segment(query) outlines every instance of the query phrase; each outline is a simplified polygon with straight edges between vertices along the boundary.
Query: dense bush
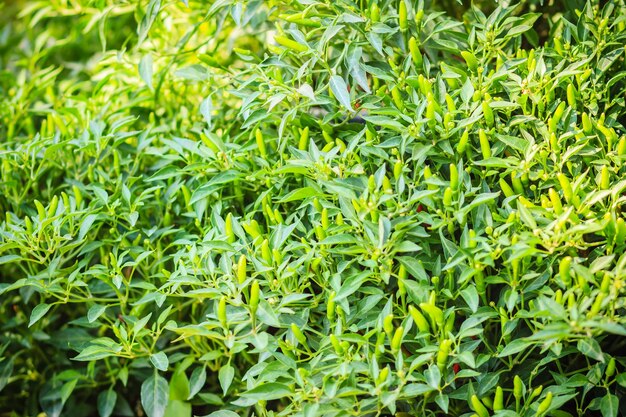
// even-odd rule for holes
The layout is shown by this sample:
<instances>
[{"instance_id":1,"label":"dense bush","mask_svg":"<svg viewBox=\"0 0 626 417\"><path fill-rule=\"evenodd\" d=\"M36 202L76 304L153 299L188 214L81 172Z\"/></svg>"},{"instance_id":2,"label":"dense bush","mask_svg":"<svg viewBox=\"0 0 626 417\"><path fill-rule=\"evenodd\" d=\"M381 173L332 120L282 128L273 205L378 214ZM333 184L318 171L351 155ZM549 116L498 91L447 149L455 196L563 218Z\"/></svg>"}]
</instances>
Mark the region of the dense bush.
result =
<instances>
[{"instance_id":1,"label":"dense bush","mask_svg":"<svg viewBox=\"0 0 626 417\"><path fill-rule=\"evenodd\" d=\"M194 416L525 416L625 415L626 367L626 218L626 129L626 6L624 0L597 3L532 1L516 5L482 2L472 7L451 1L359 0L178 1L52 0L4 2L0 37L0 415Z\"/></svg>"}]
</instances>

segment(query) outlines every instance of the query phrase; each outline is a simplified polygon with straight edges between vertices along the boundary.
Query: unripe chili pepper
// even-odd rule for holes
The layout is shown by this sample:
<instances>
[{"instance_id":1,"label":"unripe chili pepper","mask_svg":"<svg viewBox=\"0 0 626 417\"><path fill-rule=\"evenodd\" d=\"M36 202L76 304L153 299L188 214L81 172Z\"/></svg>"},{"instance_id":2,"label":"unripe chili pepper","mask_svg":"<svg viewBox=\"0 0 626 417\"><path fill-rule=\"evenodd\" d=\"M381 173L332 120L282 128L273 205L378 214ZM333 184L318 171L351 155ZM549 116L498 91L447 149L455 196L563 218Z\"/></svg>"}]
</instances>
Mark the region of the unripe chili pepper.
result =
<instances>
[{"instance_id":1,"label":"unripe chili pepper","mask_svg":"<svg viewBox=\"0 0 626 417\"><path fill-rule=\"evenodd\" d=\"M335 220L336 225L340 226L344 224L344 221L343 216L341 212L340 212L338 213L337 214Z\"/></svg>"},{"instance_id":2,"label":"unripe chili pepper","mask_svg":"<svg viewBox=\"0 0 626 417\"><path fill-rule=\"evenodd\" d=\"M471 404L472 408L476 413L479 417L489 417L489 413L487 409L482 403L476 395L472 395L471 400Z\"/></svg>"},{"instance_id":3,"label":"unripe chili pepper","mask_svg":"<svg viewBox=\"0 0 626 417\"><path fill-rule=\"evenodd\" d=\"M553 395L552 392L548 392L546 395L545 399L541 402L537 410L536 415L537 416L543 415L546 411L547 412L552 402Z\"/></svg>"},{"instance_id":4,"label":"unripe chili pepper","mask_svg":"<svg viewBox=\"0 0 626 417\"><path fill-rule=\"evenodd\" d=\"M278 225L279 224L283 224L284 222L283 216L282 215L278 209L274 209L274 217Z\"/></svg>"},{"instance_id":5,"label":"unripe chili pepper","mask_svg":"<svg viewBox=\"0 0 626 417\"><path fill-rule=\"evenodd\" d=\"M506 181L502 177L499 181L499 184L502 191L506 198L512 197L516 194Z\"/></svg>"},{"instance_id":6,"label":"unripe chili pepper","mask_svg":"<svg viewBox=\"0 0 626 417\"><path fill-rule=\"evenodd\" d=\"M253 219L248 223L243 223L242 226L247 233L254 239L258 238L257 237L261 236L261 232L258 223L255 219Z\"/></svg>"},{"instance_id":7,"label":"unripe chili pepper","mask_svg":"<svg viewBox=\"0 0 626 417\"><path fill-rule=\"evenodd\" d=\"M469 139L469 133L467 128L466 128L461 136L456 149L459 154L463 154L466 151Z\"/></svg>"},{"instance_id":8,"label":"unripe chili pepper","mask_svg":"<svg viewBox=\"0 0 626 417\"><path fill-rule=\"evenodd\" d=\"M454 100L450 95L449 93L446 93L445 98L448 109L449 114L452 115L456 110L456 106L454 102Z\"/></svg>"},{"instance_id":9,"label":"unripe chili pepper","mask_svg":"<svg viewBox=\"0 0 626 417\"><path fill-rule=\"evenodd\" d=\"M582 118L583 132L588 135L590 135L593 131L593 124L589 116L586 112L582 112Z\"/></svg>"},{"instance_id":10,"label":"unripe chili pepper","mask_svg":"<svg viewBox=\"0 0 626 417\"><path fill-rule=\"evenodd\" d=\"M596 297L587 315L589 319L591 319L598 315L602 307L602 305L606 295L605 293L599 292L596 296Z\"/></svg>"},{"instance_id":11,"label":"unripe chili pepper","mask_svg":"<svg viewBox=\"0 0 626 417\"><path fill-rule=\"evenodd\" d=\"M626 155L626 136L622 136L619 141L616 150L618 155L621 156Z\"/></svg>"},{"instance_id":12,"label":"unripe chili pepper","mask_svg":"<svg viewBox=\"0 0 626 417\"><path fill-rule=\"evenodd\" d=\"M386 381L386 380L388 377L390 370L389 366L387 366L381 370L376 381L377 385L379 385Z\"/></svg>"},{"instance_id":13,"label":"unripe chili pepper","mask_svg":"<svg viewBox=\"0 0 626 417\"><path fill-rule=\"evenodd\" d=\"M444 318L442 310L437 307L433 304L429 303L420 303L420 309L426 313L431 319L433 323L433 327L440 328L443 326Z\"/></svg>"},{"instance_id":14,"label":"unripe chili pepper","mask_svg":"<svg viewBox=\"0 0 626 417\"><path fill-rule=\"evenodd\" d=\"M416 69L421 69L423 64L423 58L420 50L418 41L415 37L411 37L409 40L409 49L413 62L414 65Z\"/></svg>"},{"instance_id":15,"label":"unripe chili pepper","mask_svg":"<svg viewBox=\"0 0 626 417\"><path fill-rule=\"evenodd\" d=\"M443 373L446 368L448 360L450 349L452 345L452 340L448 339L444 339L440 344L436 359L436 363L439 370Z\"/></svg>"},{"instance_id":16,"label":"unripe chili pepper","mask_svg":"<svg viewBox=\"0 0 626 417\"><path fill-rule=\"evenodd\" d=\"M540 385L534 389L531 394L529 400L530 401L535 398L541 395L542 389L543 391L543 387L544 386Z\"/></svg>"},{"instance_id":17,"label":"unripe chili pepper","mask_svg":"<svg viewBox=\"0 0 626 417\"><path fill-rule=\"evenodd\" d=\"M232 218L232 214L228 213L225 219L225 235L226 233L228 243L233 243L236 239L233 229Z\"/></svg>"},{"instance_id":18,"label":"unripe chili pepper","mask_svg":"<svg viewBox=\"0 0 626 417\"><path fill-rule=\"evenodd\" d=\"M33 232L33 225L31 220L29 216L25 216L24 219L25 229L28 235L31 235Z\"/></svg>"},{"instance_id":19,"label":"unripe chili pepper","mask_svg":"<svg viewBox=\"0 0 626 417\"><path fill-rule=\"evenodd\" d=\"M572 259L572 258L568 256L563 258L562 258L559 265L559 275L564 284L568 287L571 285L571 276L570 271Z\"/></svg>"},{"instance_id":20,"label":"unripe chili pepper","mask_svg":"<svg viewBox=\"0 0 626 417\"><path fill-rule=\"evenodd\" d=\"M331 334L330 337L331 343L335 351L338 355L342 355L343 353L343 349L337 338L335 334Z\"/></svg>"},{"instance_id":21,"label":"unripe chili pepper","mask_svg":"<svg viewBox=\"0 0 626 417\"><path fill-rule=\"evenodd\" d=\"M398 85L394 85L391 89L391 94L394 104L399 110L403 110L404 108L404 101L402 98Z\"/></svg>"},{"instance_id":22,"label":"unripe chili pepper","mask_svg":"<svg viewBox=\"0 0 626 417\"><path fill-rule=\"evenodd\" d=\"M278 44L292 50L299 52L304 52L308 51L308 47L297 42L284 36L279 35L275 35L274 39Z\"/></svg>"},{"instance_id":23,"label":"unripe chili pepper","mask_svg":"<svg viewBox=\"0 0 626 417\"><path fill-rule=\"evenodd\" d=\"M616 220L616 230L615 241L618 245L622 245L626 240L626 221L622 218L621 217Z\"/></svg>"},{"instance_id":24,"label":"unripe chili pepper","mask_svg":"<svg viewBox=\"0 0 626 417\"><path fill-rule=\"evenodd\" d=\"M436 124L436 105L435 100L431 92L427 96L426 118L427 120L428 118L428 125L432 127Z\"/></svg>"},{"instance_id":25,"label":"unripe chili pepper","mask_svg":"<svg viewBox=\"0 0 626 417\"><path fill-rule=\"evenodd\" d=\"M369 8L370 12L370 19L372 23L376 23L379 21L380 17L380 10L378 5L375 1Z\"/></svg>"},{"instance_id":26,"label":"unripe chili pepper","mask_svg":"<svg viewBox=\"0 0 626 417\"><path fill-rule=\"evenodd\" d=\"M399 8L398 11L399 21L399 25L400 31L404 32L407 30L408 26L407 12L407 8L405 0L400 0Z\"/></svg>"},{"instance_id":27,"label":"unripe chili pepper","mask_svg":"<svg viewBox=\"0 0 626 417\"><path fill-rule=\"evenodd\" d=\"M222 296L219 301L218 305L217 316L220 323L226 330L228 327L226 311L226 297Z\"/></svg>"},{"instance_id":28,"label":"unripe chili pepper","mask_svg":"<svg viewBox=\"0 0 626 417\"><path fill-rule=\"evenodd\" d=\"M247 260L245 255L241 255L238 261L237 266L237 275L238 283L241 285L246 281L247 277Z\"/></svg>"},{"instance_id":29,"label":"unripe chili pepper","mask_svg":"<svg viewBox=\"0 0 626 417\"><path fill-rule=\"evenodd\" d=\"M260 298L260 287L258 281L254 280L251 287L250 292L250 296L249 303L251 314L254 317L256 313L258 306Z\"/></svg>"},{"instance_id":30,"label":"unripe chili pepper","mask_svg":"<svg viewBox=\"0 0 626 417\"><path fill-rule=\"evenodd\" d=\"M331 323L334 321L336 313L335 308L335 303L334 299L336 295L335 291L332 291L329 296L328 298L327 305L326 315L328 319Z\"/></svg>"},{"instance_id":31,"label":"unripe chili pepper","mask_svg":"<svg viewBox=\"0 0 626 417\"><path fill-rule=\"evenodd\" d=\"M453 192L451 188L449 187L447 187L444 192L443 199L443 203L445 207L451 207L452 205Z\"/></svg>"},{"instance_id":32,"label":"unripe chili pepper","mask_svg":"<svg viewBox=\"0 0 626 417\"><path fill-rule=\"evenodd\" d=\"M557 215L561 215L563 211L563 210L560 198L557 192L552 188L551 187L548 191L549 197L554 211Z\"/></svg>"},{"instance_id":33,"label":"unripe chili pepper","mask_svg":"<svg viewBox=\"0 0 626 417\"><path fill-rule=\"evenodd\" d=\"M605 374L606 378L609 378L613 376L615 372L616 368L616 361L614 357L611 357L609 361L605 370Z\"/></svg>"},{"instance_id":34,"label":"unripe chili pepper","mask_svg":"<svg viewBox=\"0 0 626 417\"><path fill-rule=\"evenodd\" d=\"M47 213L47 217L53 217L56 213L58 207L59 199L57 195L54 195L51 200L48 207Z\"/></svg>"},{"instance_id":35,"label":"unripe chili pepper","mask_svg":"<svg viewBox=\"0 0 626 417\"><path fill-rule=\"evenodd\" d=\"M521 400L522 400L524 388L524 385L521 379L518 375L515 375L514 380L514 387L513 391L514 397L516 401L516 410L519 411L520 405Z\"/></svg>"},{"instance_id":36,"label":"unripe chili pepper","mask_svg":"<svg viewBox=\"0 0 626 417\"><path fill-rule=\"evenodd\" d=\"M491 157L491 150L490 146L489 141L485 132L484 129L479 129L479 138L480 146L483 158L483 159L487 159Z\"/></svg>"},{"instance_id":37,"label":"unripe chili pepper","mask_svg":"<svg viewBox=\"0 0 626 417\"><path fill-rule=\"evenodd\" d=\"M577 103L576 96L576 91L574 86L570 83L567 87L567 101L569 106L573 108L576 108Z\"/></svg>"},{"instance_id":38,"label":"unripe chili pepper","mask_svg":"<svg viewBox=\"0 0 626 417\"><path fill-rule=\"evenodd\" d=\"M266 147L265 144L262 132L258 127L255 131L255 138L257 146L261 155L264 159L267 155Z\"/></svg>"},{"instance_id":39,"label":"unripe chili pepper","mask_svg":"<svg viewBox=\"0 0 626 417\"><path fill-rule=\"evenodd\" d=\"M497 412L504 409L504 396L502 387L498 386L497 385L496 389L493 402L493 411Z\"/></svg>"},{"instance_id":40,"label":"unripe chili pepper","mask_svg":"<svg viewBox=\"0 0 626 417\"><path fill-rule=\"evenodd\" d=\"M402 174L403 166L403 164L401 160L399 159L396 162L395 161L393 173L394 171L394 177L397 181L399 179Z\"/></svg>"},{"instance_id":41,"label":"unripe chili pepper","mask_svg":"<svg viewBox=\"0 0 626 417\"><path fill-rule=\"evenodd\" d=\"M419 9L416 13L415 15L415 19L414 20L418 29L420 29L422 21L424 15L424 11L423 9Z\"/></svg>"},{"instance_id":42,"label":"unripe chili pepper","mask_svg":"<svg viewBox=\"0 0 626 417\"><path fill-rule=\"evenodd\" d=\"M414 306L410 305L409 308L409 312L418 329L422 333L430 333L430 327L426 318L422 315L420 311L415 308Z\"/></svg>"},{"instance_id":43,"label":"unripe chili pepper","mask_svg":"<svg viewBox=\"0 0 626 417\"><path fill-rule=\"evenodd\" d=\"M466 63L471 72L475 72L478 67L478 61L473 53L469 51L462 51L460 52Z\"/></svg>"},{"instance_id":44,"label":"unripe chili pepper","mask_svg":"<svg viewBox=\"0 0 626 417\"><path fill-rule=\"evenodd\" d=\"M403 326L399 326L395 331L393 334L393 338L391 340L391 351L395 353L396 352L400 349L401 344L403 336L404 329Z\"/></svg>"},{"instance_id":45,"label":"unripe chili pepper","mask_svg":"<svg viewBox=\"0 0 626 417\"><path fill-rule=\"evenodd\" d=\"M294 323L292 323L291 326L291 330L295 337L298 342L303 346L308 347L307 339L298 326Z\"/></svg>"},{"instance_id":46,"label":"unripe chili pepper","mask_svg":"<svg viewBox=\"0 0 626 417\"><path fill-rule=\"evenodd\" d=\"M423 95L427 96L429 94L427 93L432 93L430 81L425 77L421 74L419 74L418 77L418 85Z\"/></svg>"},{"instance_id":47,"label":"unripe chili pepper","mask_svg":"<svg viewBox=\"0 0 626 417\"><path fill-rule=\"evenodd\" d=\"M261 245L261 253L263 260L269 265L273 264L272 263L272 258L268 239L264 239Z\"/></svg>"},{"instance_id":48,"label":"unripe chili pepper","mask_svg":"<svg viewBox=\"0 0 626 417\"><path fill-rule=\"evenodd\" d=\"M459 187L459 175L458 170L455 164L451 164L449 165L450 175L450 186L453 190L457 190Z\"/></svg>"},{"instance_id":49,"label":"unripe chili pepper","mask_svg":"<svg viewBox=\"0 0 626 417\"><path fill-rule=\"evenodd\" d=\"M573 200L573 192L570 181L569 180L563 173L558 173L557 178L559 182L564 195L565 199L570 204Z\"/></svg>"},{"instance_id":50,"label":"unripe chili pepper","mask_svg":"<svg viewBox=\"0 0 626 417\"><path fill-rule=\"evenodd\" d=\"M495 120L493 111L487 101L483 101L482 103L482 107L484 118L485 116L485 121L488 127L492 127L494 124Z\"/></svg>"},{"instance_id":51,"label":"unripe chili pepper","mask_svg":"<svg viewBox=\"0 0 626 417\"><path fill-rule=\"evenodd\" d=\"M42 203L35 199L34 202L35 205L38 213L38 216L40 221L44 220L47 216L46 215L46 211Z\"/></svg>"},{"instance_id":52,"label":"unripe chili pepper","mask_svg":"<svg viewBox=\"0 0 626 417\"><path fill-rule=\"evenodd\" d=\"M390 340L393 336L394 328L393 324L393 320L394 316L390 312L383 320L383 329L387 335Z\"/></svg>"},{"instance_id":53,"label":"unripe chili pepper","mask_svg":"<svg viewBox=\"0 0 626 417\"><path fill-rule=\"evenodd\" d=\"M308 149L309 143L309 128L308 126L301 130L298 148L301 150L305 151Z\"/></svg>"},{"instance_id":54,"label":"unripe chili pepper","mask_svg":"<svg viewBox=\"0 0 626 417\"><path fill-rule=\"evenodd\" d=\"M608 189L610 186L610 176L609 171L606 165L605 165L601 168L600 183L600 188L604 190Z\"/></svg>"}]
</instances>

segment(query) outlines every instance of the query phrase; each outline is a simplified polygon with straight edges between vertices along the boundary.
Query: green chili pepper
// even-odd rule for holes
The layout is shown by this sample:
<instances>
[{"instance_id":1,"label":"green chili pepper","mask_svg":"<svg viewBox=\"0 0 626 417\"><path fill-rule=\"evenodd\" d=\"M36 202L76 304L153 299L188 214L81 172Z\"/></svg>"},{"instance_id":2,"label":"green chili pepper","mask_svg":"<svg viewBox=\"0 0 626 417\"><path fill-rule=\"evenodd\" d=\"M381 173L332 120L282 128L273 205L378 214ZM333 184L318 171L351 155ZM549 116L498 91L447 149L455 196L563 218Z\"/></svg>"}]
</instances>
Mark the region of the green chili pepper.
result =
<instances>
[{"instance_id":1,"label":"green chili pepper","mask_svg":"<svg viewBox=\"0 0 626 417\"><path fill-rule=\"evenodd\" d=\"M219 301L218 306L217 315L219 322L226 330L228 327L226 309L226 297L222 296Z\"/></svg>"},{"instance_id":2,"label":"green chili pepper","mask_svg":"<svg viewBox=\"0 0 626 417\"><path fill-rule=\"evenodd\" d=\"M258 306L260 298L260 287L258 281L254 280L251 287L250 292L250 296L249 303L251 314L254 317L256 313Z\"/></svg>"},{"instance_id":3,"label":"green chili pepper","mask_svg":"<svg viewBox=\"0 0 626 417\"><path fill-rule=\"evenodd\" d=\"M267 153L265 144L262 132L258 127L255 131L255 137L257 146L262 157L267 157Z\"/></svg>"},{"instance_id":4,"label":"green chili pepper","mask_svg":"<svg viewBox=\"0 0 626 417\"><path fill-rule=\"evenodd\" d=\"M605 371L604 375L605 373L606 378L609 378L613 376L615 372L616 368L616 361L614 357L611 357L606 367Z\"/></svg>"},{"instance_id":5,"label":"green chili pepper","mask_svg":"<svg viewBox=\"0 0 626 417\"><path fill-rule=\"evenodd\" d=\"M502 387L498 385L496 388L496 392L493 398L493 411L497 412L501 410L504 410L504 391L502 391Z\"/></svg>"},{"instance_id":6,"label":"green chili pepper","mask_svg":"<svg viewBox=\"0 0 626 417\"><path fill-rule=\"evenodd\" d=\"M308 149L309 143L309 128L308 126L301 130L300 134L300 138L298 148L301 150L305 151Z\"/></svg>"},{"instance_id":7,"label":"green chili pepper","mask_svg":"<svg viewBox=\"0 0 626 417\"><path fill-rule=\"evenodd\" d=\"M474 72L477 70L478 66L478 61L473 53L469 51L461 51L460 53L466 62L470 70L470 71Z\"/></svg>"},{"instance_id":8,"label":"green chili pepper","mask_svg":"<svg viewBox=\"0 0 626 417\"><path fill-rule=\"evenodd\" d=\"M378 5L375 1L369 8L370 12L370 19L372 23L376 23L379 21L380 17L380 10Z\"/></svg>"},{"instance_id":9,"label":"green chili pepper","mask_svg":"<svg viewBox=\"0 0 626 417\"><path fill-rule=\"evenodd\" d=\"M499 184L502 191L506 198L507 198L511 197L515 195L515 192L513 190L506 181L506 180L502 178L499 180Z\"/></svg>"},{"instance_id":10,"label":"green chili pepper","mask_svg":"<svg viewBox=\"0 0 626 417\"><path fill-rule=\"evenodd\" d=\"M572 259L572 258L568 256L563 258L562 258L559 265L559 274L561 279L567 288L571 285L571 276L570 271Z\"/></svg>"},{"instance_id":11,"label":"green chili pepper","mask_svg":"<svg viewBox=\"0 0 626 417\"><path fill-rule=\"evenodd\" d=\"M488 127L492 127L494 124L495 120L493 111L487 101L483 101L482 104L483 114L485 118L486 123Z\"/></svg>"},{"instance_id":12,"label":"green chili pepper","mask_svg":"<svg viewBox=\"0 0 626 417\"><path fill-rule=\"evenodd\" d=\"M582 112L582 118L583 132L587 135L588 135L592 134L593 130L593 124L589 116L586 112Z\"/></svg>"},{"instance_id":13,"label":"green chili pepper","mask_svg":"<svg viewBox=\"0 0 626 417\"><path fill-rule=\"evenodd\" d=\"M551 187L548 191L549 197L554 211L557 215L561 215L563 211L562 204L559 196L557 192L552 188Z\"/></svg>"},{"instance_id":14,"label":"green chili pepper","mask_svg":"<svg viewBox=\"0 0 626 417\"><path fill-rule=\"evenodd\" d=\"M308 47L297 42L284 36L283 36L278 35L274 37L274 39L278 44L292 50L299 52L304 52L308 51Z\"/></svg>"},{"instance_id":15,"label":"green chili pepper","mask_svg":"<svg viewBox=\"0 0 626 417\"><path fill-rule=\"evenodd\" d=\"M407 30L408 26L407 12L407 8L405 0L400 0L400 2L398 12L399 25L400 31L404 32Z\"/></svg>"},{"instance_id":16,"label":"green chili pepper","mask_svg":"<svg viewBox=\"0 0 626 417\"><path fill-rule=\"evenodd\" d=\"M237 275L238 283L241 285L246 281L247 277L247 260L245 255L241 255L238 261L237 266Z\"/></svg>"},{"instance_id":17,"label":"green chili pepper","mask_svg":"<svg viewBox=\"0 0 626 417\"><path fill-rule=\"evenodd\" d=\"M567 87L567 101L569 106L573 108L576 108L577 102L577 97L576 99L577 94L574 86L570 83Z\"/></svg>"},{"instance_id":18,"label":"green chili pepper","mask_svg":"<svg viewBox=\"0 0 626 417\"><path fill-rule=\"evenodd\" d=\"M453 190L457 190L459 187L459 175L458 170L455 164L451 164L449 165L450 177L450 186Z\"/></svg>"},{"instance_id":19,"label":"green chili pepper","mask_svg":"<svg viewBox=\"0 0 626 417\"><path fill-rule=\"evenodd\" d=\"M423 64L423 58L419 47L419 43L415 37L411 37L409 40L409 49L412 59L414 65L416 69L421 69Z\"/></svg>"},{"instance_id":20,"label":"green chili pepper","mask_svg":"<svg viewBox=\"0 0 626 417\"><path fill-rule=\"evenodd\" d=\"M294 323L292 323L290 327L291 327L291 330L295 337L298 342L303 346L308 347L307 339L298 326Z\"/></svg>"},{"instance_id":21,"label":"green chili pepper","mask_svg":"<svg viewBox=\"0 0 626 417\"><path fill-rule=\"evenodd\" d=\"M452 205L453 192L451 188L449 187L447 187L444 192L443 199L443 203L445 207L451 207Z\"/></svg>"},{"instance_id":22,"label":"green chili pepper","mask_svg":"<svg viewBox=\"0 0 626 417\"><path fill-rule=\"evenodd\" d=\"M479 138L480 146L483 158L483 159L487 159L491 157L491 150L490 146L489 141L485 132L484 129L479 129Z\"/></svg>"},{"instance_id":23,"label":"green chili pepper","mask_svg":"<svg viewBox=\"0 0 626 417\"><path fill-rule=\"evenodd\" d=\"M335 291L332 291L328 297L326 314L328 319L331 323L334 321L336 312L335 309L335 303L334 299L336 295Z\"/></svg>"},{"instance_id":24,"label":"green chili pepper","mask_svg":"<svg viewBox=\"0 0 626 417\"><path fill-rule=\"evenodd\" d=\"M402 340L404 329L402 325L395 330L393 337L391 341L391 348L392 352L397 352L400 348Z\"/></svg>"},{"instance_id":25,"label":"green chili pepper","mask_svg":"<svg viewBox=\"0 0 626 417\"><path fill-rule=\"evenodd\" d=\"M430 327L426 318L422 315L420 311L415 308L414 306L410 305L409 308L409 312L418 329L422 333L430 333Z\"/></svg>"},{"instance_id":26,"label":"green chili pepper","mask_svg":"<svg viewBox=\"0 0 626 417\"><path fill-rule=\"evenodd\" d=\"M546 395L545 399L541 402L537 410L536 415L537 416L543 415L546 411L547 412L552 402L553 395L552 392L548 392Z\"/></svg>"},{"instance_id":27,"label":"green chili pepper","mask_svg":"<svg viewBox=\"0 0 626 417\"><path fill-rule=\"evenodd\" d=\"M459 154L463 154L466 151L469 139L469 133L467 128L466 128L461 136L456 149Z\"/></svg>"},{"instance_id":28,"label":"green chili pepper","mask_svg":"<svg viewBox=\"0 0 626 417\"><path fill-rule=\"evenodd\" d=\"M476 395L472 395L471 400L471 404L472 408L476 413L479 417L489 417L489 413L487 409L482 403Z\"/></svg>"},{"instance_id":29,"label":"green chili pepper","mask_svg":"<svg viewBox=\"0 0 626 417\"><path fill-rule=\"evenodd\" d=\"M610 186L610 176L609 171L606 165L605 165L601 168L600 183L600 188L604 190L608 189Z\"/></svg>"},{"instance_id":30,"label":"green chili pepper","mask_svg":"<svg viewBox=\"0 0 626 417\"><path fill-rule=\"evenodd\" d=\"M452 340L448 339L444 339L440 344L436 359L437 366L442 373L445 371L447 365L450 349L452 345Z\"/></svg>"}]
</instances>

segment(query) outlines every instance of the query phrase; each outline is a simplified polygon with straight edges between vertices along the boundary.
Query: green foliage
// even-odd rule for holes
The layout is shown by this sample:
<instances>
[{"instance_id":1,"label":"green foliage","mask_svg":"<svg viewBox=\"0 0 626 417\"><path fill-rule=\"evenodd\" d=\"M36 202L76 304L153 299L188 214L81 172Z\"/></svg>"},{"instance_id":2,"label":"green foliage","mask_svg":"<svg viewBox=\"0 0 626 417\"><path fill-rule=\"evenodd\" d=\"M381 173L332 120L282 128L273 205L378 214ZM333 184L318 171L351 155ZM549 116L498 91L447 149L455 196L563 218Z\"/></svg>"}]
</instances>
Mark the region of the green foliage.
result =
<instances>
[{"instance_id":1,"label":"green foliage","mask_svg":"<svg viewBox=\"0 0 626 417\"><path fill-rule=\"evenodd\" d=\"M599 4L570 1L465 5L404 0L312 1L181 1L54 0L3 3L0 44L0 415L195 416L523 416L626 415L626 337L626 167L626 48L626 4L621 0Z\"/></svg>"}]
</instances>

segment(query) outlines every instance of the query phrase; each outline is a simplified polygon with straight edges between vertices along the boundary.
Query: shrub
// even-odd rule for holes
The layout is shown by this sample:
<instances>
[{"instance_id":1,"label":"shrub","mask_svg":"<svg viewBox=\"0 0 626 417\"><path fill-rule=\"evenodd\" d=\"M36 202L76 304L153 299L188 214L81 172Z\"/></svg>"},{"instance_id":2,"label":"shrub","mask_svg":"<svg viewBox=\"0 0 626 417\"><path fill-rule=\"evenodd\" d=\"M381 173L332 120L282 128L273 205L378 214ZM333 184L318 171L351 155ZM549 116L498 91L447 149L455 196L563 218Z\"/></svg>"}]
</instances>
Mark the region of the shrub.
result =
<instances>
[{"instance_id":1,"label":"shrub","mask_svg":"<svg viewBox=\"0 0 626 417\"><path fill-rule=\"evenodd\" d=\"M478 6L398 0L161 2L55 1L5 3L1 44L0 168L0 414L31 415L214 416L523 416L624 415L626 350L625 287L626 265L625 176L626 6L624 1L508 5L483 2Z\"/></svg>"}]
</instances>

